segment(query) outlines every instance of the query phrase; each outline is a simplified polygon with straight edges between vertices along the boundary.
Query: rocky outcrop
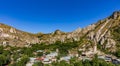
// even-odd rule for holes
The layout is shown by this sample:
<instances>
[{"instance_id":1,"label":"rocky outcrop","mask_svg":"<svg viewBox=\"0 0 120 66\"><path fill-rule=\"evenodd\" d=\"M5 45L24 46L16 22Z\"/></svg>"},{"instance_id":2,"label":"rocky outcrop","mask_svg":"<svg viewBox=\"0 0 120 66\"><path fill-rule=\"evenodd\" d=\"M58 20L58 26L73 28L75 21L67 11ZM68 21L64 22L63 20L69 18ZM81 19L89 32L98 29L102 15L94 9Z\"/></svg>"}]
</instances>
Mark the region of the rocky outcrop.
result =
<instances>
[{"instance_id":1,"label":"rocky outcrop","mask_svg":"<svg viewBox=\"0 0 120 66\"><path fill-rule=\"evenodd\" d=\"M66 33L61 33L60 31L56 31L53 33L57 35L55 35L49 34L49 36L47 35L41 36L41 38L46 37L48 37L40 40L40 41L44 43L53 43L57 41L65 42L68 41L81 41L81 39L84 39L83 44L85 48L86 46L91 44L92 42L92 46L95 46L92 48L96 49L97 44L100 44L103 48L107 49L112 48L116 48L116 42L113 38L111 33L112 33L110 29L114 27L115 26L120 25L120 11L117 11L115 12L109 17L99 21L95 24L90 25L87 27L83 28L79 28L72 32ZM112 50L111 49L107 51L115 52L116 49Z\"/></svg>"},{"instance_id":2,"label":"rocky outcrop","mask_svg":"<svg viewBox=\"0 0 120 66\"><path fill-rule=\"evenodd\" d=\"M18 30L14 28L4 24L0 24L0 44L2 45L6 45L15 46L22 47L26 45L27 44L32 44L39 43L39 39L33 34L32 34Z\"/></svg>"}]
</instances>

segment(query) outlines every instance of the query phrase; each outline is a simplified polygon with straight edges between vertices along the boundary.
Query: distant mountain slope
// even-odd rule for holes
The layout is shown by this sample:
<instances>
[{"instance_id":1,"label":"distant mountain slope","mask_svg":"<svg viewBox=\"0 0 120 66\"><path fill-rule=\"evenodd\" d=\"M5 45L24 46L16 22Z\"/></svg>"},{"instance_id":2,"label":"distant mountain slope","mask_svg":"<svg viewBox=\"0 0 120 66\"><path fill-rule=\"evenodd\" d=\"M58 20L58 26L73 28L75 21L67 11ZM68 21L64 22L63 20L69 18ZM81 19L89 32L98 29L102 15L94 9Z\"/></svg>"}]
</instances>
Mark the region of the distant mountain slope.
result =
<instances>
[{"instance_id":1,"label":"distant mountain slope","mask_svg":"<svg viewBox=\"0 0 120 66\"><path fill-rule=\"evenodd\" d=\"M16 46L20 47L33 43L38 43L39 41L37 37L33 34L21 31L14 28L10 26L0 23L0 44L7 45Z\"/></svg>"},{"instance_id":2,"label":"distant mountain slope","mask_svg":"<svg viewBox=\"0 0 120 66\"><path fill-rule=\"evenodd\" d=\"M89 25L88 27L84 28L79 28L72 32L65 32L58 30L55 31L55 32L47 34L40 33L36 34L33 34L21 31L14 28L6 25L4 24L0 24L0 43L4 45L8 44L12 46L25 46L31 44L40 43L44 43L48 44L55 43L57 41L66 42L79 41L80 43L79 49L80 48L92 48L95 52L97 47L100 50L104 50L106 52L114 52L118 50L115 48L119 48L120 44L119 46L120 38L119 39L120 33L120 29L119 31L120 25L120 11L117 11L115 12L110 16L102 20L99 20L97 23Z\"/></svg>"},{"instance_id":3,"label":"distant mountain slope","mask_svg":"<svg viewBox=\"0 0 120 66\"><path fill-rule=\"evenodd\" d=\"M92 47L96 48L94 46L98 47L97 45L101 46L98 48L101 49L107 52L115 52L116 50L116 49L118 42L115 37L117 37L117 39L120 38L116 36L119 36L119 33L115 33L117 32L114 30L119 29L120 25L120 11L117 11L115 12L110 16L102 20L100 20L96 23L88 26L89 27L83 28L79 28L72 32L66 33L60 31L59 30L57 34L56 32L52 33L45 35L47 34L40 35L42 36L38 38L40 38L40 42L43 43L43 42L46 43L53 43L57 41L65 42L69 41L73 42L71 41L78 41L82 42L82 45L79 47L84 47L85 49L88 45L88 47Z\"/></svg>"}]
</instances>

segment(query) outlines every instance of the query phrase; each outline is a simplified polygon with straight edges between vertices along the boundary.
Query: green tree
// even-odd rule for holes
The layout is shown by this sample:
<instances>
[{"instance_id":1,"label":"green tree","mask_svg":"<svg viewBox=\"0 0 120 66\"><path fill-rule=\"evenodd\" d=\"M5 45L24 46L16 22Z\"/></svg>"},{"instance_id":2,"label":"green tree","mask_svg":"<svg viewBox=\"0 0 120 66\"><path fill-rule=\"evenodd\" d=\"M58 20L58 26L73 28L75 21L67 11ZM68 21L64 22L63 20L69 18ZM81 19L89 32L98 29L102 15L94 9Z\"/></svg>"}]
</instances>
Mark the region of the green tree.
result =
<instances>
[{"instance_id":1,"label":"green tree","mask_svg":"<svg viewBox=\"0 0 120 66\"><path fill-rule=\"evenodd\" d=\"M3 46L0 46L0 54L4 53L3 52Z\"/></svg>"},{"instance_id":2,"label":"green tree","mask_svg":"<svg viewBox=\"0 0 120 66\"><path fill-rule=\"evenodd\" d=\"M70 64L69 64L65 61L60 61L59 65L57 66L70 66Z\"/></svg>"},{"instance_id":3,"label":"green tree","mask_svg":"<svg viewBox=\"0 0 120 66\"><path fill-rule=\"evenodd\" d=\"M84 66L91 66L90 61L88 60L86 60L83 62Z\"/></svg>"},{"instance_id":4,"label":"green tree","mask_svg":"<svg viewBox=\"0 0 120 66\"><path fill-rule=\"evenodd\" d=\"M74 65L75 62L76 64L77 59L78 58L74 57L70 59L70 64L73 65Z\"/></svg>"},{"instance_id":5,"label":"green tree","mask_svg":"<svg viewBox=\"0 0 120 66\"><path fill-rule=\"evenodd\" d=\"M45 65L41 62L38 62L33 65L34 66L43 66Z\"/></svg>"},{"instance_id":6,"label":"green tree","mask_svg":"<svg viewBox=\"0 0 120 66\"><path fill-rule=\"evenodd\" d=\"M96 54L92 61L92 65L95 66L99 66L98 57Z\"/></svg>"},{"instance_id":7,"label":"green tree","mask_svg":"<svg viewBox=\"0 0 120 66\"><path fill-rule=\"evenodd\" d=\"M43 56L43 52L39 52L38 51L37 56Z\"/></svg>"},{"instance_id":8,"label":"green tree","mask_svg":"<svg viewBox=\"0 0 120 66\"><path fill-rule=\"evenodd\" d=\"M7 60L5 56L4 55L0 55L0 66L3 66L3 64L6 64Z\"/></svg>"},{"instance_id":9,"label":"green tree","mask_svg":"<svg viewBox=\"0 0 120 66\"><path fill-rule=\"evenodd\" d=\"M120 58L120 50L117 50L115 55Z\"/></svg>"},{"instance_id":10,"label":"green tree","mask_svg":"<svg viewBox=\"0 0 120 66\"><path fill-rule=\"evenodd\" d=\"M75 62L74 65L75 66L83 66L82 61L77 61L79 62Z\"/></svg>"},{"instance_id":11,"label":"green tree","mask_svg":"<svg viewBox=\"0 0 120 66\"><path fill-rule=\"evenodd\" d=\"M16 62L17 66L25 66L28 61L29 61L29 57L27 55L23 55L20 60L19 62L18 60L17 64Z\"/></svg>"}]
</instances>

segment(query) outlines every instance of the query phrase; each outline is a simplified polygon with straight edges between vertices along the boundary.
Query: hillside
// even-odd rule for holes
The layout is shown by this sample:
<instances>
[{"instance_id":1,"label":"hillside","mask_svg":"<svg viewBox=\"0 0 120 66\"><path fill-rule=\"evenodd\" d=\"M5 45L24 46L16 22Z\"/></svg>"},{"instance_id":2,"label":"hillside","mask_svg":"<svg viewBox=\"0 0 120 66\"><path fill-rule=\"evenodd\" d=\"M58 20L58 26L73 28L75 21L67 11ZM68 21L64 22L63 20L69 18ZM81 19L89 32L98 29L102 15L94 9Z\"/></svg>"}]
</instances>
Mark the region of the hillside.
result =
<instances>
[{"instance_id":1,"label":"hillside","mask_svg":"<svg viewBox=\"0 0 120 66\"><path fill-rule=\"evenodd\" d=\"M29 44L38 43L39 40L38 39L35 35L30 33L18 30L10 26L0 23L0 44L4 45L8 45L13 46L21 47L29 45Z\"/></svg>"},{"instance_id":2,"label":"hillside","mask_svg":"<svg viewBox=\"0 0 120 66\"><path fill-rule=\"evenodd\" d=\"M79 28L71 32L64 32L60 30L57 30L54 32L46 34L40 33L34 34L26 32L19 30L7 25L0 23L0 45L3 45L1 46L0 47L0 66L4 66L8 65L13 66L34 66L32 65L39 66L39 65L43 66L47 64L49 64L46 66L119 66L120 64L120 21L120 11L117 11L108 17L104 19L100 20L94 24L92 24L84 28Z\"/></svg>"},{"instance_id":3,"label":"hillside","mask_svg":"<svg viewBox=\"0 0 120 66\"><path fill-rule=\"evenodd\" d=\"M119 29L120 25L119 27L120 23L120 11L117 11L113 13L113 14L106 18L102 20L99 20L97 23L89 25L88 27L83 28L79 28L72 32L67 33L60 31L59 30L56 34L56 31L52 33L48 34L43 34L38 38L40 38L40 42L43 43L53 43L57 41L66 42L79 41L81 42L80 47L80 48L82 47L83 48L87 48L88 45L89 48L93 48L94 51L97 46L100 49L105 51L106 52L114 52L118 49L115 48L119 46L116 45L119 45Z\"/></svg>"},{"instance_id":4,"label":"hillside","mask_svg":"<svg viewBox=\"0 0 120 66\"><path fill-rule=\"evenodd\" d=\"M51 44L57 42L55 41L67 42L80 41L80 46L78 47L86 48L87 46L91 48L99 47L97 48L106 50L107 49L106 53L107 52L114 52L116 51L116 47L119 47L116 45L119 45L119 31L120 25L119 27L120 23L120 11L117 11L113 13L113 14L106 18L102 20L99 20L97 23L89 25L88 27L83 28L79 28L74 31L70 32L65 32L58 30L55 31L55 32L47 34L37 33L39 34L32 34L27 32L21 31L19 30L4 24L0 24L0 35L1 39L0 40L0 44L14 46L22 47L23 46L29 46L31 44L42 43ZM110 49L111 48L113 49Z\"/></svg>"}]
</instances>

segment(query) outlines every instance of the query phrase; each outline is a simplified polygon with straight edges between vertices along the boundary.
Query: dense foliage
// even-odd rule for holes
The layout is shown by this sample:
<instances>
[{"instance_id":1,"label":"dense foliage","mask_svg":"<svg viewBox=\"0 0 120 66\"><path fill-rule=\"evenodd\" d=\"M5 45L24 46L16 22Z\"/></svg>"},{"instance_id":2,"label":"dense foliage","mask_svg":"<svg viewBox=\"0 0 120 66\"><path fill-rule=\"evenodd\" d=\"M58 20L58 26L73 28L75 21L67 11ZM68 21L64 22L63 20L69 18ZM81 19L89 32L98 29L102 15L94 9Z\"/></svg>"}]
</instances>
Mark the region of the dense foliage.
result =
<instances>
[{"instance_id":1,"label":"dense foliage","mask_svg":"<svg viewBox=\"0 0 120 66\"><path fill-rule=\"evenodd\" d=\"M44 44L38 44L32 45L32 48L30 48L34 51L41 50L43 50L56 51L57 48L59 50L59 54L64 55L68 54L68 50L70 50L70 49L78 47L79 42L78 44L78 42L74 42L62 43L59 41L56 42L56 43L48 45Z\"/></svg>"},{"instance_id":2,"label":"dense foliage","mask_svg":"<svg viewBox=\"0 0 120 66\"><path fill-rule=\"evenodd\" d=\"M72 48L77 48L79 44L79 42L74 42L62 43L58 41L59 42L57 42L54 44L47 45L45 44L35 44L30 47L22 47L24 48L15 47L5 46L7 47L0 46L0 66L6 66L4 65L15 66L25 66L27 62L28 62L30 57L42 56L44 54L40 52L39 51L37 55L33 53L36 52L38 50L43 50L47 51L46 54L49 54L50 51L56 51L57 48L59 50L59 54L63 54L61 55L60 56L60 57L63 56L67 55L69 50L74 49ZM70 58L70 62L60 61L54 62L51 64L46 64L44 65L44 64L40 62L34 63L34 65L33 66L115 66L114 64L106 62L107 61L102 60L97 58L97 54L94 59L93 57L93 60L89 61L91 60L84 60L86 61L79 60L75 57L74 56L71 60ZM119 51L117 55L120 56L120 52ZM80 50L79 53L80 54L81 54ZM58 57L59 58L59 55Z\"/></svg>"},{"instance_id":3,"label":"dense foliage","mask_svg":"<svg viewBox=\"0 0 120 66\"><path fill-rule=\"evenodd\" d=\"M117 45L116 43L117 50L115 54L114 52L114 55L120 58L120 26L116 26L112 29L112 33L114 40L115 38Z\"/></svg>"}]
</instances>

